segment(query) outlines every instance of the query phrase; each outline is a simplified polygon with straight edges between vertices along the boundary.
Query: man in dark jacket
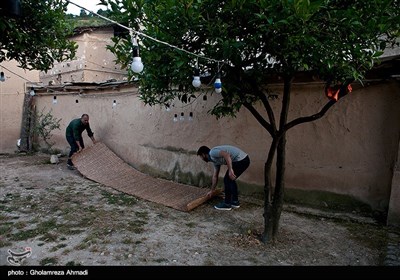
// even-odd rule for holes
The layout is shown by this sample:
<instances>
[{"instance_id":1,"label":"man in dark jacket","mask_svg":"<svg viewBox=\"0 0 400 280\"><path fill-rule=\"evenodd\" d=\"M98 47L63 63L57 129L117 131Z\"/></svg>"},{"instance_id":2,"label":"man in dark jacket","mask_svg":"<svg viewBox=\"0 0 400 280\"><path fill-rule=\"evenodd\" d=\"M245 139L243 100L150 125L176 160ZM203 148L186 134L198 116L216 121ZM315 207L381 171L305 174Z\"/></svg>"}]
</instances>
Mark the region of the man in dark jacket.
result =
<instances>
[{"instance_id":1,"label":"man in dark jacket","mask_svg":"<svg viewBox=\"0 0 400 280\"><path fill-rule=\"evenodd\" d=\"M96 142L94 135L90 127L89 122L89 114L84 114L79 118L75 119L70 122L66 129L66 138L71 148L70 151L67 163L68 169L74 169L73 164L71 158L74 153L79 152L84 148L84 142L82 137L82 133L85 129L88 135L95 144Z\"/></svg>"}]
</instances>

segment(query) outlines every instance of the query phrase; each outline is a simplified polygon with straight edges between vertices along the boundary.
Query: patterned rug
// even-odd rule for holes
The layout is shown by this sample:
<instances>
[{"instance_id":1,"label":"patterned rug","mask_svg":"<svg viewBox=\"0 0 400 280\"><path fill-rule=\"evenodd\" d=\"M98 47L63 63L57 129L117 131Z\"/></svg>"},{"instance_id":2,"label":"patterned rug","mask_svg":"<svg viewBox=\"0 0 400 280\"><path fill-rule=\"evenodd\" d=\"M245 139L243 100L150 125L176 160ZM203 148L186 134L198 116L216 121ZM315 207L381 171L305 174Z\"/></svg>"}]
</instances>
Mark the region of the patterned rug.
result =
<instances>
[{"instance_id":1,"label":"patterned rug","mask_svg":"<svg viewBox=\"0 0 400 280\"><path fill-rule=\"evenodd\" d=\"M122 160L103 143L98 142L92 146L85 148L82 152L75 154L72 158L74 165L81 174L87 178L125 193L150 201L157 203L182 211L189 211L202 204L208 200L207 193L210 188L201 188L182 184L162 179L154 178L135 169Z\"/></svg>"}]
</instances>

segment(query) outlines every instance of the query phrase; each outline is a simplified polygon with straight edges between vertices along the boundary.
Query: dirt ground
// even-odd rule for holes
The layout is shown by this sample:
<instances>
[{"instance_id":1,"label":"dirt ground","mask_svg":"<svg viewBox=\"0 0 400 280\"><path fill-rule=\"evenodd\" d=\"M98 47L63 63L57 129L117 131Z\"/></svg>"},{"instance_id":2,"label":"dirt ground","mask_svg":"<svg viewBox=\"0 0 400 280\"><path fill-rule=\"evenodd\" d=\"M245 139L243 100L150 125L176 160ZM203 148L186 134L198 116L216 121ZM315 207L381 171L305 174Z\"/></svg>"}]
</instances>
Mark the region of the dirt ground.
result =
<instances>
[{"instance_id":1,"label":"dirt ground","mask_svg":"<svg viewBox=\"0 0 400 280\"><path fill-rule=\"evenodd\" d=\"M30 249L30 256L18 260L22 266L245 266L382 266L385 257L387 229L370 218L357 216L353 213L336 213L304 208L292 205L286 205L281 217L279 237L275 244L262 244L258 238L263 229L262 202L250 197L241 197L242 207L231 211L219 211L212 208L219 199L215 198L189 212L183 212L124 194L85 178L77 171L67 170L64 158L60 158L60 164L50 164L50 155L0 155L0 265L9 266L10 251L18 254Z\"/></svg>"}]
</instances>

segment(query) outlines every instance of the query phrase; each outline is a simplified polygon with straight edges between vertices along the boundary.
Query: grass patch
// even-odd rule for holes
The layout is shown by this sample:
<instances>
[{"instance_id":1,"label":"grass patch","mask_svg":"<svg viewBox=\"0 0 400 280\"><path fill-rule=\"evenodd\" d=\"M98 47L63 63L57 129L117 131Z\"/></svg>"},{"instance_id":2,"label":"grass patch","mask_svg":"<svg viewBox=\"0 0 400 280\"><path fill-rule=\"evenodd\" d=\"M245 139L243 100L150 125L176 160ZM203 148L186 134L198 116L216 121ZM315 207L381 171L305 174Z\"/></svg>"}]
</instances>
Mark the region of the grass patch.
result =
<instances>
[{"instance_id":1,"label":"grass patch","mask_svg":"<svg viewBox=\"0 0 400 280\"><path fill-rule=\"evenodd\" d=\"M48 266L57 265L58 263L58 259L54 257L50 257L52 258L45 258L40 261L40 265L44 266Z\"/></svg>"},{"instance_id":2,"label":"grass patch","mask_svg":"<svg viewBox=\"0 0 400 280\"><path fill-rule=\"evenodd\" d=\"M58 237L56 234L51 233L47 232L49 233L45 233L41 238L38 239L41 241L49 242L53 242L57 241Z\"/></svg>"},{"instance_id":3,"label":"grass patch","mask_svg":"<svg viewBox=\"0 0 400 280\"><path fill-rule=\"evenodd\" d=\"M315 209L333 211L331 210L346 212L351 212L355 211L361 215L372 216L372 212L371 207L364 203L352 197L347 195L337 194L325 191L304 190L296 189L285 189L285 203L288 203L298 205L307 206Z\"/></svg>"},{"instance_id":4,"label":"grass patch","mask_svg":"<svg viewBox=\"0 0 400 280\"><path fill-rule=\"evenodd\" d=\"M13 227L13 223L7 222L9 223L3 223L0 227L0 235L6 235L11 233L14 226Z\"/></svg>"},{"instance_id":5,"label":"grass patch","mask_svg":"<svg viewBox=\"0 0 400 280\"><path fill-rule=\"evenodd\" d=\"M131 238L127 237L129 238L124 238L122 241L123 244L132 244L134 242Z\"/></svg>"},{"instance_id":6,"label":"grass patch","mask_svg":"<svg viewBox=\"0 0 400 280\"><path fill-rule=\"evenodd\" d=\"M127 229L132 232L138 234L145 232L143 226L147 224L147 222L142 220L136 220L134 221L129 221L128 224Z\"/></svg>"},{"instance_id":7,"label":"grass patch","mask_svg":"<svg viewBox=\"0 0 400 280\"><path fill-rule=\"evenodd\" d=\"M18 199L22 196L19 194L8 193L7 192L6 197L8 200L9 201L15 201L13 200ZM4 202L3 200L2 202Z\"/></svg>"},{"instance_id":8,"label":"grass patch","mask_svg":"<svg viewBox=\"0 0 400 280\"><path fill-rule=\"evenodd\" d=\"M35 229L31 229L29 230L21 231L16 233L11 236L11 240L17 241L21 241L36 237L38 235L39 235L38 231Z\"/></svg>"},{"instance_id":9,"label":"grass patch","mask_svg":"<svg viewBox=\"0 0 400 280\"><path fill-rule=\"evenodd\" d=\"M26 227L27 225L27 223L22 221L18 221L20 222L16 222L14 225L14 227L18 229L22 229Z\"/></svg>"},{"instance_id":10,"label":"grass patch","mask_svg":"<svg viewBox=\"0 0 400 280\"><path fill-rule=\"evenodd\" d=\"M43 234L46 233L51 230L57 228L57 224L55 219L54 218L50 219L50 220L39 223L38 227L37 225L37 230L41 233Z\"/></svg>"},{"instance_id":11,"label":"grass patch","mask_svg":"<svg viewBox=\"0 0 400 280\"><path fill-rule=\"evenodd\" d=\"M102 194L104 198L106 198L108 204L126 206L131 206L136 204L137 202L136 198L133 197L123 193L117 194L109 193L111 192L102 191L101 194Z\"/></svg>"},{"instance_id":12,"label":"grass patch","mask_svg":"<svg viewBox=\"0 0 400 280\"><path fill-rule=\"evenodd\" d=\"M0 240L0 248L1 248L12 245L12 243L8 241L1 239Z\"/></svg>"},{"instance_id":13,"label":"grass patch","mask_svg":"<svg viewBox=\"0 0 400 280\"><path fill-rule=\"evenodd\" d=\"M78 262L72 261L70 261L66 263L65 266L81 266L83 265Z\"/></svg>"},{"instance_id":14,"label":"grass patch","mask_svg":"<svg viewBox=\"0 0 400 280\"><path fill-rule=\"evenodd\" d=\"M71 228L67 225L66 225L59 228L60 232L61 233L67 235L74 235L84 232L84 230L82 229L75 229ZM62 238L66 239L65 237Z\"/></svg>"},{"instance_id":15,"label":"grass patch","mask_svg":"<svg viewBox=\"0 0 400 280\"><path fill-rule=\"evenodd\" d=\"M52 240L57 237L52 236L49 232L57 227L55 219L50 219L50 220L39 223L35 229L33 229L23 230L16 233L11 236L11 240L20 241L30 239L42 234L45 236L41 238L49 238Z\"/></svg>"},{"instance_id":16,"label":"grass patch","mask_svg":"<svg viewBox=\"0 0 400 280\"><path fill-rule=\"evenodd\" d=\"M351 238L356 241L363 244L363 246L373 249L380 249L385 248L387 243L388 237L388 233L386 227L378 225L373 225L351 222L346 222L341 223L351 232Z\"/></svg>"},{"instance_id":17,"label":"grass patch","mask_svg":"<svg viewBox=\"0 0 400 280\"><path fill-rule=\"evenodd\" d=\"M62 248L68 247L66 246L68 245L64 243L60 243L62 244L59 244L53 247L48 251L53 252L54 252Z\"/></svg>"},{"instance_id":18,"label":"grass patch","mask_svg":"<svg viewBox=\"0 0 400 280\"><path fill-rule=\"evenodd\" d=\"M83 250L87 249L90 245L91 244L84 242L82 242L73 248L76 250Z\"/></svg>"},{"instance_id":19,"label":"grass patch","mask_svg":"<svg viewBox=\"0 0 400 280\"><path fill-rule=\"evenodd\" d=\"M169 260L164 258L157 258L159 259L154 259L154 262L158 263L169 262Z\"/></svg>"},{"instance_id":20,"label":"grass patch","mask_svg":"<svg viewBox=\"0 0 400 280\"><path fill-rule=\"evenodd\" d=\"M190 228L192 228L196 227L197 223L193 222L188 222L190 223L186 223L186 226Z\"/></svg>"},{"instance_id":21,"label":"grass patch","mask_svg":"<svg viewBox=\"0 0 400 280\"><path fill-rule=\"evenodd\" d=\"M0 214L0 220L3 224L3 222L9 220L9 217L8 217L4 215Z\"/></svg>"},{"instance_id":22,"label":"grass patch","mask_svg":"<svg viewBox=\"0 0 400 280\"><path fill-rule=\"evenodd\" d=\"M148 212L146 212L136 211L135 214L138 218L147 219L148 217Z\"/></svg>"}]
</instances>

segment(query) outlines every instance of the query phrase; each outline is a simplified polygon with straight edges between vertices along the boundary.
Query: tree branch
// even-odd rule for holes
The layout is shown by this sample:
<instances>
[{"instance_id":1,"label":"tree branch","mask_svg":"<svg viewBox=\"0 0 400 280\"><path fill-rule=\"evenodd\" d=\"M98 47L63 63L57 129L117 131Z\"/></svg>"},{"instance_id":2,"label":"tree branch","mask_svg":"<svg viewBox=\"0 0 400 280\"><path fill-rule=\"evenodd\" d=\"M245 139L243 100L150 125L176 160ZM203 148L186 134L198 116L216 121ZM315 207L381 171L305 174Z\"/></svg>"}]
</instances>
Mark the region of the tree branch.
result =
<instances>
[{"instance_id":1,"label":"tree branch","mask_svg":"<svg viewBox=\"0 0 400 280\"><path fill-rule=\"evenodd\" d=\"M266 121L252 105L248 103L243 103L243 106L249 110L256 119L271 135L272 136L274 135L275 131L271 125L271 124Z\"/></svg>"},{"instance_id":2,"label":"tree branch","mask_svg":"<svg viewBox=\"0 0 400 280\"><path fill-rule=\"evenodd\" d=\"M271 128L275 134L276 130L276 122L275 118L274 113L266 96L266 95L261 92L256 91L259 96L263 104L265 109L266 109L268 116L269 119L271 124Z\"/></svg>"},{"instance_id":3,"label":"tree branch","mask_svg":"<svg viewBox=\"0 0 400 280\"><path fill-rule=\"evenodd\" d=\"M321 111L315 114L310 116L302 117L295 119L288 123L284 126L284 131L286 131L293 127L302 123L311 122L316 120L322 118L325 114L336 102L337 101L331 100L321 109Z\"/></svg>"}]
</instances>

